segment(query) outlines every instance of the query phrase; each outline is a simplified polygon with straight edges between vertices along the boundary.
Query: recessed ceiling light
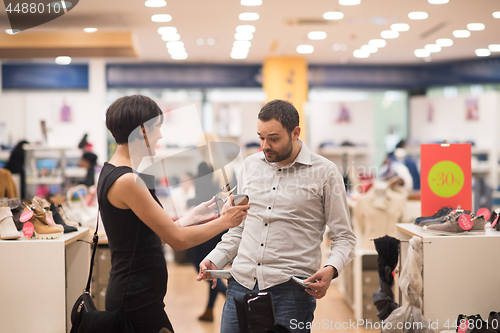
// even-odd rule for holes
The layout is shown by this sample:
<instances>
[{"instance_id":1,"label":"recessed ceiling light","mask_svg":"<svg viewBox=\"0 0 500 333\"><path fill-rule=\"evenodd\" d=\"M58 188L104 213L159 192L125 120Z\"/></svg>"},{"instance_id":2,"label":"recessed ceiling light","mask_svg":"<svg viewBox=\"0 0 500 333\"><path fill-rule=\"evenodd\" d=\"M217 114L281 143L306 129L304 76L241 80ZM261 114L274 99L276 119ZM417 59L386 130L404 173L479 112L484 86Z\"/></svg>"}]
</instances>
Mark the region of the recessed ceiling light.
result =
<instances>
[{"instance_id":1,"label":"recessed ceiling light","mask_svg":"<svg viewBox=\"0 0 500 333\"><path fill-rule=\"evenodd\" d=\"M333 49L336 51L345 51L347 49L347 45L345 44L340 43L336 43L333 45Z\"/></svg>"},{"instance_id":2,"label":"recessed ceiling light","mask_svg":"<svg viewBox=\"0 0 500 333\"><path fill-rule=\"evenodd\" d=\"M233 51L230 55L232 59L246 59L248 55L249 54L243 53L233 53Z\"/></svg>"},{"instance_id":3,"label":"recessed ceiling light","mask_svg":"<svg viewBox=\"0 0 500 333\"><path fill-rule=\"evenodd\" d=\"M428 14L425 12L410 12L408 15L409 18L413 20L421 20L426 19L428 18Z\"/></svg>"},{"instance_id":4,"label":"recessed ceiling light","mask_svg":"<svg viewBox=\"0 0 500 333\"><path fill-rule=\"evenodd\" d=\"M99 29L95 28L92 28L88 27L90 28L86 28L82 29L84 30L84 32L88 33L92 33L97 31Z\"/></svg>"},{"instance_id":5,"label":"recessed ceiling light","mask_svg":"<svg viewBox=\"0 0 500 333\"><path fill-rule=\"evenodd\" d=\"M395 31L407 31L411 28L410 27L408 24L404 23L394 23L396 24L392 24L390 28Z\"/></svg>"},{"instance_id":6,"label":"recessed ceiling light","mask_svg":"<svg viewBox=\"0 0 500 333\"><path fill-rule=\"evenodd\" d=\"M466 38L470 36L471 34L469 30L454 30L453 33L454 37L459 38Z\"/></svg>"},{"instance_id":7,"label":"recessed ceiling light","mask_svg":"<svg viewBox=\"0 0 500 333\"><path fill-rule=\"evenodd\" d=\"M168 49L184 49L184 43L181 41L171 41L166 44L166 45Z\"/></svg>"},{"instance_id":8,"label":"recessed ceiling light","mask_svg":"<svg viewBox=\"0 0 500 333\"><path fill-rule=\"evenodd\" d=\"M148 7L163 7L167 5L166 1L162 0L149 0L145 1L145 6Z\"/></svg>"},{"instance_id":9,"label":"recessed ceiling light","mask_svg":"<svg viewBox=\"0 0 500 333\"><path fill-rule=\"evenodd\" d=\"M485 25L481 23L469 23L471 24L467 24L467 29L471 31L480 31L485 29Z\"/></svg>"},{"instance_id":10,"label":"recessed ceiling light","mask_svg":"<svg viewBox=\"0 0 500 333\"><path fill-rule=\"evenodd\" d=\"M428 50L424 49L418 49L414 51L414 55L417 57L423 58L428 57L430 56L430 52Z\"/></svg>"},{"instance_id":11,"label":"recessed ceiling light","mask_svg":"<svg viewBox=\"0 0 500 333\"><path fill-rule=\"evenodd\" d=\"M478 57L483 57L490 56L491 54L491 53L489 49L484 49L485 48L481 49L476 49L475 52Z\"/></svg>"},{"instance_id":12,"label":"recessed ceiling light","mask_svg":"<svg viewBox=\"0 0 500 333\"><path fill-rule=\"evenodd\" d=\"M174 60L184 60L188 58L187 52L186 54L175 55L171 55L171 58Z\"/></svg>"},{"instance_id":13,"label":"recessed ceiling light","mask_svg":"<svg viewBox=\"0 0 500 333\"><path fill-rule=\"evenodd\" d=\"M203 38L197 38L196 40L196 44L199 45L199 46L204 45L205 41Z\"/></svg>"},{"instance_id":14,"label":"recessed ceiling light","mask_svg":"<svg viewBox=\"0 0 500 333\"><path fill-rule=\"evenodd\" d=\"M162 38L163 41L168 41L166 42L172 41L176 41L180 40L180 35L178 33L175 33L171 34L163 34L161 38Z\"/></svg>"},{"instance_id":15,"label":"recessed ceiling light","mask_svg":"<svg viewBox=\"0 0 500 333\"><path fill-rule=\"evenodd\" d=\"M242 40L240 41L251 40L253 38L253 34L249 33L236 33L234 36L236 40Z\"/></svg>"},{"instance_id":16,"label":"recessed ceiling light","mask_svg":"<svg viewBox=\"0 0 500 333\"><path fill-rule=\"evenodd\" d=\"M249 49L251 46L251 42L249 41L237 41L233 42L233 48L242 49Z\"/></svg>"},{"instance_id":17,"label":"recessed ceiling light","mask_svg":"<svg viewBox=\"0 0 500 333\"><path fill-rule=\"evenodd\" d=\"M327 35L326 32L322 31L313 31L308 33L308 38L312 40L322 40L326 39Z\"/></svg>"},{"instance_id":18,"label":"recessed ceiling light","mask_svg":"<svg viewBox=\"0 0 500 333\"><path fill-rule=\"evenodd\" d=\"M488 45L490 46L488 47L491 52L500 52L500 44L490 44L492 45Z\"/></svg>"},{"instance_id":19,"label":"recessed ceiling light","mask_svg":"<svg viewBox=\"0 0 500 333\"><path fill-rule=\"evenodd\" d=\"M172 34L177 33L177 29L174 27L161 27L157 30L160 35L167 34Z\"/></svg>"},{"instance_id":20,"label":"recessed ceiling light","mask_svg":"<svg viewBox=\"0 0 500 333\"><path fill-rule=\"evenodd\" d=\"M344 16L345 15L341 12L337 12L335 11L333 12L326 12L323 14L323 18L327 20L339 20L343 18Z\"/></svg>"},{"instance_id":21,"label":"recessed ceiling light","mask_svg":"<svg viewBox=\"0 0 500 333\"><path fill-rule=\"evenodd\" d=\"M257 13L242 13L239 15L239 19L243 21L251 21L258 20L259 18L259 14Z\"/></svg>"},{"instance_id":22,"label":"recessed ceiling light","mask_svg":"<svg viewBox=\"0 0 500 333\"><path fill-rule=\"evenodd\" d=\"M151 19L154 22L168 22L172 20L172 16L167 14L156 14L152 16Z\"/></svg>"},{"instance_id":23,"label":"recessed ceiling light","mask_svg":"<svg viewBox=\"0 0 500 333\"><path fill-rule=\"evenodd\" d=\"M236 27L236 32L241 33L254 33L256 30L255 26L251 25L240 25Z\"/></svg>"},{"instance_id":24,"label":"recessed ceiling light","mask_svg":"<svg viewBox=\"0 0 500 333\"><path fill-rule=\"evenodd\" d=\"M393 39L399 37L399 33L396 31L390 30L386 30L381 32L381 37L385 39Z\"/></svg>"},{"instance_id":25,"label":"recessed ceiling light","mask_svg":"<svg viewBox=\"0 0 500 333\"><path fill-rule=\"evenodd\" d=\"M361 2L361 0L339 0L339 4L342 5L350 6L351 5L359 5Z\"/></svg>"},{"instance_id":26,"label":"recessed ceiling light","mask_svg":"<svg viewBox=\"0 0 500 333\"><path fill-rule=\"evenodd\" d=\"M18 29L8 29L4 31L7 32L5 33L12 35L16 34L17 33L21 31Z\"/></svg>"},{"instance_id":27,"label":"recessed ceiling light","mask_svg":"<svg viewBox=\"0 0 500 333\"><path fill-rule=\"evenodd\" d=\"M206 41L207 45L211 45L211 46L215 44L215 39L213 38L207 38Z\"/></svg>"},{"instance_id":28,"label":"recessed ceiling light","mask_svg":"<svg viewBox=\"0 0 500 333\"><path fill-rule=\"evenodd\" d=\"M246 6L257 6L262 5L262 0L241 0L241 5Z\"/></svg>"},{"instance_id":29,"label":"recessed ceiling light","mask_svg":"<svg viewBox=\"0 0 500 333\"><path fill-rule=\"evenodd\" d=\"M370 54L369 52L359 49L358 49L353 52L353 56L356 58L368 58Z\"/></svg>"},{"instance_id":30,"label":"recessed ceiling light","mask_svg":"<svg viewBox=\"0 0 500 333\"><path fill-rule=\"evenodd\" d=\"M449 0L429 0L427 1L431 4L445 4L449 2Z\"/></svg>"},{"instance_id":31,"label":"recessed ceiling light","mask_svg":"<svg viewBox=\"0 0 500 333\"><path fill-rule=\"evenodd\" d=\"M298 45L296 49L297 52L303 54L309 54L313 52L314 51L314 47L311 45Z\"/></svg>"},{"instance_id":32,"label":"recessed ceiling light","mask_svg":"<svg viewBox=\"0 0 500 333\"><path fill-rule=\"evenodd\" d=\"M500 18L500 11L496 11L498 12L495 12L492 14L494 18Z\"/></svg>"},{"instance_id":33,"label":"recessed ceiling light","mask_svg":"<svg viewBox=\"0 0 500 333\"><path fill-rule=\"evenodd\" d=\"M448 38L444 38L436 40L436 44L442 47L448 47L453 45L453 40Z\"/></svg>"},{"instance_id":34,"label":"recessed ceiling light","mask_svg":"<svg viewBox=\"0 0 500 333\"><path fill-rule=\"evenodd\" d=\"M368 45L374 46L378 48L386 47L387 43L384 39L373 39L368 42Z\"/></svg>"},{"instance_id":35,"label":"recessed ceiling light","mask_svg":"<svg viewBox=\"0 0 500 333\"><path fill-rule=\"evenodd\" d=\"M425 46L425 50L426 50L432 53L436 52L440 52L441 51L441 47L439 45L435 44L428 44Z\"/></svg>"},{"instance_id":36,"label":"recessed ceiling light","mask_svg":"<svg viewBox=\"0 0 500 333\"><path fill-rule=\"evenodd\" d=\"M55 63L59 65L66 65L70 64L72 60L71 57L67 56L59 56L55 58Z\"/></svg>"},{"instance_id":37,"label":"recessed ceiling light","mask_svg":"<svg viewBox=\"0 0 500 333\"><path fill-rule=\"evenodd\" d=\"M363 52L364 51L371 53L375 53L379 50L378 49L376 46L368 45L364 45L360 48Z\"/></svg>"}]
</instances>

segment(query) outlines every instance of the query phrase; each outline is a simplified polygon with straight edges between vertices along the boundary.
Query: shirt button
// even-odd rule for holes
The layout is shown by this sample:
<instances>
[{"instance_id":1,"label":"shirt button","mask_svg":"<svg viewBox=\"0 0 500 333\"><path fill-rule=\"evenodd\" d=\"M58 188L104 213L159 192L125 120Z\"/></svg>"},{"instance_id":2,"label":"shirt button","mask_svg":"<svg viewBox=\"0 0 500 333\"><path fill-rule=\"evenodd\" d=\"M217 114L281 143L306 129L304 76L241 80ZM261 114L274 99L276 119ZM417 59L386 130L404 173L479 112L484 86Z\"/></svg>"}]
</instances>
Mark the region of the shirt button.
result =
<instances>
[{"instance_id":1,"label":"shirt button","mask_svg":"<svg viewBox=\"0 0 500 333\"><path fill-rule=\"evenodd\" d=\"M282 171L282 169L278 169L278 171Z\"/></svg>"},{"instance_id":2,"label":"shirt button","mask_svg":"<svg viewBox=\"0 0 500 333\"><path fill-rule=\"evenodd\" d=\"M259 264L258 262L258 266L261 266L260 262Z\"/></svg>"},{"instance_id":3,"label":"shirt button","mask_svg":"<svg viewBox=\"0 0 500 333\"><path fill-rule=\"evenodd\" d=\"M266 226L269 224L265 223L265 227Z\"/></svg>"},{"instance_id":4,"label":"shirt button","mask_svg":"<svg viewBox=\"0 0 500 333\"><path fill-rule=\"evenodd\" d=\"M264 246L264 244L261 244L261 246Z\"/></svg>"},{"instance_id":5,"label":"shirt button","mask_svg":"<svg viewBox=\"0 0 500 333\"><path fill-rule=\"evenodd\" d=\"M269 210L271 210L271 207L268 207Z\"/></svg>"},{"instance_id":6,"label":"shirt button","mask_svg":"<svg viewBox=\"0 0 500 333\"><path fill-rule=\"evenodd\" d=\"M273 190L276 190L276 187L273 187Z\"/></svg>"}]
</instances>

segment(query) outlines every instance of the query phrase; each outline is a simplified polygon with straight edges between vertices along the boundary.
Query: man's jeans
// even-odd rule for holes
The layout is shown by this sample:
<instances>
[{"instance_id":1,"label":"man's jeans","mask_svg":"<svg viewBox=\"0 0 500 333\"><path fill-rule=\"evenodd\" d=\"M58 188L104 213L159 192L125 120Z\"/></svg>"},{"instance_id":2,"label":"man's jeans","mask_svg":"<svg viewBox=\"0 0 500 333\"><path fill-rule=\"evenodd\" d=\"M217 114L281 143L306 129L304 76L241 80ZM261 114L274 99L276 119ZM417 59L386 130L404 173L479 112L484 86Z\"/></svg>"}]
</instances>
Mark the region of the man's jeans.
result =
<instances>
[{"instance_id":1,"label":"man's jeans","mask_svg":"<svg viewBox=\"0 0 500 333\"><path fill-rule=\"evenodd\" d=\"M273 304L275 312L276 323L282 325L294 333L309 333L311 329L305 329L312 323L316 306L316 301L313 296L309 295L302 286L291 280L279 285L263 290L272 294ZM227 298L223 310L221 322L221 333L235 333L240 332L234 299L242 299L246 293L255 292L259 292L258 283L252 291L242 286L233 279L228 280Z\"/></svg>"}]
</instances>

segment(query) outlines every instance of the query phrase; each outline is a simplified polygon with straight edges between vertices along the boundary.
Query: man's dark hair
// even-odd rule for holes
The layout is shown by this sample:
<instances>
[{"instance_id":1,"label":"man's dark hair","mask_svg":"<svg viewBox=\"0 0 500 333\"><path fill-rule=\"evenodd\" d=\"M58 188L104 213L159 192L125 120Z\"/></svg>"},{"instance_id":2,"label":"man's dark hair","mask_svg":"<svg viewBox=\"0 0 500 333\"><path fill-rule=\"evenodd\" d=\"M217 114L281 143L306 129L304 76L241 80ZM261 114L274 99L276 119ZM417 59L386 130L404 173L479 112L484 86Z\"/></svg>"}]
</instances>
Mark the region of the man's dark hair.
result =
<instances>
[{"instance_id":1,"label":"man's dark hair","mask_svg":"<svg viewBox=\"0 0 500 333\"><path fill-rule=\"evenodd\" d=\"M277 99L267 103L260 111L258 115L258 119L265 122L269 121L273 119L279 121L289 134L299 125L299 116L298 112L294 106L290 103L286 101Z\"/></svg>"},{"instance_id":2,"label":"man's dark hair","mask_svg":"<svg viewBox=\"0 0 500 333\"><path fill-rule=\"evenodd\" d=\"M163 113L155 101L148 97L141 95L133 95L119 98L113 102L106 112L106 125L118 144L127 144L129 140L129 136L134 130L148 121L156 117L161 116L160 121L163 122Z\"/></svg>"}]
</instances>

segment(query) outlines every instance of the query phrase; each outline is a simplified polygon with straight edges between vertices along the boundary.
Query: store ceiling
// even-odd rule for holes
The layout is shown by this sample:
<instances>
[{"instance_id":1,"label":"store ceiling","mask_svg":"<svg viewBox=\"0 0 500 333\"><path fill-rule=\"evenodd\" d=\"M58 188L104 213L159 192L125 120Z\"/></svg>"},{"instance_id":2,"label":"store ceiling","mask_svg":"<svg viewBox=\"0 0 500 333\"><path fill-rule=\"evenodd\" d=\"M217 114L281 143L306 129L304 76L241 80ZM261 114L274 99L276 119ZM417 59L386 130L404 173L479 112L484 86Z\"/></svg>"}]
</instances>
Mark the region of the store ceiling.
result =
<instances>
[{"instance_id":1,"label":"store ceiling","mask_svg":"<svg viewBox=\"0 0 500 333\"><path fill-rule=\"evenodd\" d=\"M314 53L302 55L312 64L407 64L477 58L474 50L500 43L500 20L493 17L492 13L500 11L500 0L451 0L446 4L431 4L426 0L361 0L361 4L353 6L341 6L338 0L264 0L262 5L253 7L240 5L240 0L205 1L201 0L167 0L166 7L152 8L146 7L143 0L83 0L67 14L43 25L12 35L0 36L0 59L20 59L19 53L31 58L44 58L59 55L82 57L95 55L108 57L113 61L126 61L184 63L226 63L230 64L261 63L268 56L301 56L296 52L297 45L306 44L314 46ZM81 46L89 49L87 53L78 53L60 46L49 47L53 53L30 48L29 41L24 43L25 52L19 46L17 55L2 52L24 34L40 34L40 38L50 38L46 33L74 33L73 41L81 39L82 30L87 27L98 27L98 33L131 32L134 42L129 45L130 53L92 53L93 45ZM353 52L373 39L381 38L380 33L384 30L389 30L392 23L407 23L411 27L395 39L387 39L387 46L363 59L354 58ZM242 24L252 24L256 27L247 59L233 60L230 55L237 26ZM173 60L156 29L163 26L176 27L188 55L187 60ZM438 38L452 38L454 45L447 47L425 59L416 57L414 51L436 42ZM481 31L472 31L469 38L454 38L453 30L467 30L468 23L484 23L485 29ZM328 21L323 18L323 13L340 10L344 15L342 20ZM259 20L246 22L239 20L238 15L244 12L254 12L260 15ZM167 23L158 23L150 21L153 14L169 14L173 19ZM408 14L414 11L428 12L428 18L423 20L410 20ZM308 33L312 31L324 31L328 36L323 40L309 40ZM10 28L6 14L3 10L0 16L0 28L4 31ZM214 45L206 45L211 37ZM136 52L137 57L126 57ZM490 58L500 54L492 52Z\"/></svg>"}]
</instances>

